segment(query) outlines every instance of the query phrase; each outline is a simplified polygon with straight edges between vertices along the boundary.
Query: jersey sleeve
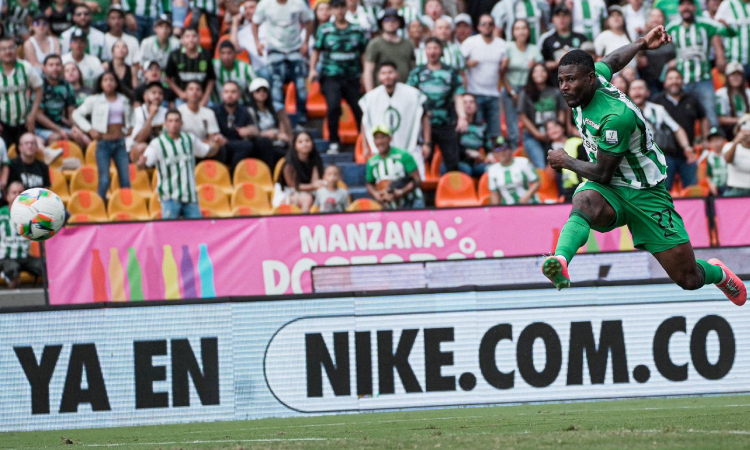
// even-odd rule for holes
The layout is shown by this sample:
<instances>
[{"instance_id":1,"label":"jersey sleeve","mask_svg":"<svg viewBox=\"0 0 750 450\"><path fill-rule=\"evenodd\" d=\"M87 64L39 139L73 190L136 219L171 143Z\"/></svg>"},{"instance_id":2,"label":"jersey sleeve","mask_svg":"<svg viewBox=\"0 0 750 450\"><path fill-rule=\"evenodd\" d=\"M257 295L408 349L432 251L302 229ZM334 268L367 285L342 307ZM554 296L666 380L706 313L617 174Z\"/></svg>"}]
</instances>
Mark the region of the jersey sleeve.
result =
<instances>
[{"instance_id":1,"label":"jersey sleeve","mask_svg":"<svg viewBox=\"0 0 750 450\"><path fill-rule=\"evenodd\" d=\"M498 191L498 185L497 180L495 176L495 171L492 166L490 166L487 171L488 175L488 188L491 192L495 192Z\"/></svg>"},{"instance_id":2,"label":"jersey sleeve","mask_svg":"<svg viewBox=\"0 0 750 450\"><path fill-rule=\"evenodd\" d=\"M595 62L595 73L604 77L608 82L611 81L613 74L611 69L606 63L602 62Z\"/></svg>"},{"instance_id":3,"label":"jersey sleeve","mask_svg":"<svg viewBox=\"0 0 750 450\"><path fill-rule=\"evenodd\" d=\"M158 156L160 151L159 146L159 139L157 138L152 140L142 155L145 159L145 166L151 167L155 166L158 160Z\"/></svg>"},{"instance_id":4,"label":"jersey sleeve","mask_svg":"<svg viewBox=\"0 0 750 450\"><path fill-rule=\"evenodd\" d=\"M366 179L367 183L371 184L375 184L376 182L374 171L375 169L375 165L372 161L374 160L372 158L368 160L366 167Z\"/></svg>"},{"instance_id":5,"label":"jersey sleeve","mask_svg":"<svg viewBox=\"0 0 750 450\"><path fill-rule=\"evenodd\" d=\"M190 136L192 142L194 155L199 158L203 158L207 156L210 150L209 145L203 142L193 135Z\"/></svg>"},{"instance_id":6,"label":"jersey sleeve","mask_svg":"<svg viewBox=\"0 0 750 450\"><path fill-rule=\"evenodd\" d=\"M405 171L407 175L418 169L416 162L414 158L410 153L404 152L402 155L402 162Z\"/></svg>"},{"instance_id":7,"label":"jersey sleeve","mask_svg":"<svg viewBox=\"0 0 750 450\"><path fill-rule=\"evenodd\" d=\"M529 183L533 183L539 181L539 176L532 162L527 159L524 164L523 171L528 179Z\"/></svg>"},{"instance_id":8,"label":"jersey sleeve","mask_svg":"<svg viewBox=\"0 0 750 450\"><path fill-rule=\"evenodd\" d=\"M598 150L604 153L616 156L624 156L629 150L630 138L635 128L635 120L632 114L625 114L617 115L611 114L603 122L601 128L601 133L599 137Z\"/></svg>"}]
</instances>

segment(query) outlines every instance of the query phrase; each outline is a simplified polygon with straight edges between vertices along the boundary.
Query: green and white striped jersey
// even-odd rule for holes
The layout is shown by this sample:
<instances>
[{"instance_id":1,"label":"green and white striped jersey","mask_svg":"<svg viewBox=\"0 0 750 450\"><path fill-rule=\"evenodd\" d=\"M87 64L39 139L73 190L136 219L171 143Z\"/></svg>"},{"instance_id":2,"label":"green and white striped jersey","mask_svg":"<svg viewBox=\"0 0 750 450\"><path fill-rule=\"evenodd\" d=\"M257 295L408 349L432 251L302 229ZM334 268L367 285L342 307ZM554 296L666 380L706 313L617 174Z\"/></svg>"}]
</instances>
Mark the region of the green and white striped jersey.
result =
<instances>
[{"instance_id":1,"label":"green and white striped jersey","mask_svg":"<svg viewBox=\"0 0 750 450\"><path fill-rule=\"evenodd\" d=\"M161 8L162 6L159 0L123 0L122 5L124 10L137 16L156 18L162 13Z\"/></svg>"},{"instance_id":2,"label":"green and white striped jersey","mask_svg":"<svg viewBox=\"0 0 750 450\"><path fill-rule=\"evenodd\" d=\"M19 234L13 225L10 219L10 215L9 206L7 205L0 208L0 259L20 259L27 258L30 245L30 241Z\"/></svg>"},{"instance_id":3,"label":"green and white striped jersey","mask_svg":"<svg viewBox=\"0 0 750 450\"><path fill-rule=\"evenodd\" d=\"M531 31L530 36L530 43L536 45L541 44L540 38L541 32L543 14L537 3L537 0L501 0L492 9L491 14L497 27L503 29L506 41L510 42L513 41L512 32L513 23L518 19L525 19L529 25Z\"/></svg>"},{"instance_id":4,"label":"green and white striped jersey","mask_svg":"<svg viewBox=\"0 0 750 450\"><path fill-rule=\"evenodd\" d=\"M14 126L18 126L25 123L29 112L31 108L31 94L32 90L42 87L43 82L38 72L27 61L21 60L17 60L12 71L8 73L0 66L0 122L7 125Z\"/></svg>"},{"instance_id":5,"label":"green and white striped jersey","mask_svg":"<svg viewBox=\"0 0 750 450\"><path fill-rule=\"evenodd\" d=\"M724 39L725 49L725 53L728 61L739 62L745 65L750 64L750 3L740 0L725 0L720 4L715 17L716 20L723 20L729 25L736 28L737 36Z\"/></svg>"},{"instance_id":6,"label":"green and white striped jersey","mask_svg":"<svg viewBox=\"0 0 750 450\"><path fill-rule=\"evenodd\" d=\"M677 54L677 69L681 72L685 84L712 79L709 55L712 37L716 35L731 37L736 35L734 28L729 28L714 20L696 16L694 22L688 25L684 24L681 18L668 24L666 30L672 38Z\"/></svg>"},{"instance_id":7,"label":"green and white striped jersey","mask_svg":"<svg viewBox=\"0 0 750 450\"><path fill-rule=\"evenodd\" d=\"M607 7L603 0L577 0L573 2L573 31L580 33L586 36L588 40L593 41L601 32L603 28L604 22L608 15L607 11Z\"/></svg>"},{"instance_id":8,"label":"green and white striped jersey","mask_svg":"<svg viewBox=\"0 0 750 450\"><path fill-rule=\"evenodd\" d=\"M443 56L440 58L442 63L459 71L462 71L466 69L466 62L459 45L449 41L443 48ZM416 66L427 65L427 57L424 45L423 43L416 52Z\"/></svg>"},{"instance_id":9,"label":"green and white striped jersey","mask_svg":"<svg viewBox=\"0 0 750 450\"><path fill-rule=\"evenodd\" d=\"M532 163L526 157L514 157L510 165L506 166L499 163L495 163L489 166L487 170L489 186L490 191L500 193L503 205L512 205L519 204L520 199L528 193L531 183L539 181L538 175ZM530 203L535 204L541 203L538 196L535 193L530 200Z\"/></svg>"},{"instance_id":10,"label":"green and white striped jersey","mask_svg":"<svg viewBox=\"0 0 750 450\"><path fill-rule=\"evenodd\" d=\"M743 93L735 93L730 100L728 88L725 86L716 91L715 95L716 101L716 107L717 115L722 116L726 116L738 118L744 114L750 112L748 102L750 102L750 89L745 88Z\"/></svg>"},{"instance_id":11,"label":"green and white striped jersey","mask_svg":"<svg viewBox=\"0 0 750 450\"><path fill-rule=\"evenodd\" d=\"M215 88L210 100L215 103L221 103L221 94L224 82L233 81L239 85L240 89L241 99L245 104L249 99L249 93L248 88L251 82L257 75L252 66L241 60L235 60L234 66L231 70L227 70L222 64L220 59L214 59L213 62L216 79Z\"/></svg>"},{"instance_id":12,"label":"green and white striped jersey","mask_svg":"<svg viewBox=\"0 0 750 450\"><path fill-rule=\"evenodd\" d=\"M384 180L389 180L393 182L403 179L413 172L418 169L416 161L409 153L403 150L395 148L391 148L390 153L384 158L377 152L367 161L366 168L366 179L367 183L376 185ZM417 188L397 201L391 202L387 206L388 209L397 209L403 206L407 202L412 202L418 198L422 198L422 194L421 189Z\"/></svg>"},{"instance_id":13,"label":"green and white striped jersey","mask_svg":"<svg viewBox=\"0 0 750 450\"><path fill-rule=\"evenodd\" d=\"M630 187L636 189L645 189L656 185L666 178L667 165L663 152L656 144L640 110L627 96L609 83L613 73L607 64L600 62L595 64L599 85L592 100L585 108L579 107L573 109L574 121L584 142L584 146L590 161L596 162L598 152L624 157L615 172L610 184L614 186Z\"/></svg>"},{"instance_id":14,"label":"green and white striped jersey","mask_svg":"<svg viewBox=\"0 0 750 450\"><path fill-rule=\"evenodd\" d=\"M150 167L156 166L158 173L158 185L157 190L161 199L189 203L197 202L196 182L194 173L196 157L205 157L209 151L209 146L201 141L194 134L182 132L179 139L173 140L165 132L151 142L144 153L146 160L146 165Z\"/></svg>"},{"instance_id":15,"label":"green and white striped jersey","mask_svg":"<svg viewBox=\"0 0 750 450\"><path fill-rule=\"evenodd\" d=\"M712 152L709 152L707 158L707 177L719 188L726 186L728 177L728 168L727 163L723 155Z\"/></svg>"}]
</instances>

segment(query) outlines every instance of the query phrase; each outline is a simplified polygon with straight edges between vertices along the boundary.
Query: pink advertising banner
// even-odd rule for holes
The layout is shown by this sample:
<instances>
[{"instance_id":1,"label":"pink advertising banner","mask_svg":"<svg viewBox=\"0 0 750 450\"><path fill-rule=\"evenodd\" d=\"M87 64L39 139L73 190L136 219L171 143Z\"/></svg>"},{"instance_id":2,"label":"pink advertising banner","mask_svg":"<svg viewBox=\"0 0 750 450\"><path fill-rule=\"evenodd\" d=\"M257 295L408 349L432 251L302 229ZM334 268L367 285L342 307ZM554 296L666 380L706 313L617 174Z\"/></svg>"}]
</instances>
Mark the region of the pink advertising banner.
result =
<instances>
[{"instance_id":1,"label":"pink advertising banner","mask_svg":"<svg viewBox=\"0 0 750 450\"><path fill-rule=\"evenodd\" d=\"M750 198L722 198L716 200L715 203L719 241L722 246L745 246L750 245Z\"/></svg>"},{"instance_id":2,"label":"pink advertising banner","mask_svg":"<svg viewBox=\"0 0 750 450\"><path fill-rule=\"evenodd\" d=\"M46 243L50 304L74 304L109 301L128 301L308 293L312 291L310 268L316 265L334 265L538 255L552 251L571 208L570 204L533 206L352 213L344 214L114 224L71 226ZM710 245L702 199L675 202L696 248ZM588 252L633 250L629 232L620 229L606 234L593 233L583 250Z\"/></svg>"}]
</instances>

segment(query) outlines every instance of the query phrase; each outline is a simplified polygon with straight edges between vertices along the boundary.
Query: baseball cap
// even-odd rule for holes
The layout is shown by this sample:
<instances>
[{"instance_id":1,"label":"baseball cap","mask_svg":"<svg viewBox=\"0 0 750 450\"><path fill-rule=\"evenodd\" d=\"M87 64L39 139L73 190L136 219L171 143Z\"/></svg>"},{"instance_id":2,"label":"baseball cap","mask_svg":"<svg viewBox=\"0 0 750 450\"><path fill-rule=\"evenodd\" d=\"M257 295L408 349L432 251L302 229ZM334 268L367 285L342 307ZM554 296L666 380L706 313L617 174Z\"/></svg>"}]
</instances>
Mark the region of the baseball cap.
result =
<instances>
[{"instance_id":1,"label":"baseball cap","mask_svg":"<svg viewBox=\"0 0 750 450\"><path fill-rule=\"evenodd\" d=\"M122 6L118 4L111 4L108 10L108 15L113 12L119 12L123 17L125 16L125 12Z\"/></svg>"},{"instance_id":2,"label":"baseball cap","mask_svg":"<svg viewBox=\"0 0 750 450\"><path fill-rule=\"evenodd\" d=\"M82 39L84 40L88 39L86 34L82 29L78 28L76 28L71 35L70 40Z\"/></svg>"},{"instance_id":3,"label":"baseball cap","mask_svg":"<svg viewBox=\"0 0 750 450\"><path fill-rule=\"evenodd\" d=\"M593 42L589 41L585 41L580 45L580 50L582 50L588 52L594 52L596 51Z\"/></svg>"},{"instance_id":4,"label":"baseball cap","mask_svg":"<svg viewBox=\"0 0 750 450\"><path fill-rule=\"evenodd\" d=\"M400 28L403 28L405 26L405 22L404 18L400 15L396 9L392 8L387 8L379 18L378 21L380 28L382 28L382 22L387 18L394 18L398 20L400 24Z\"/></svg>"},{"instance_id":5,"label":"baseball cap","mask_svg":"<svg viewBox=\"0 0 750 450\"><path fill-rule=\"evenodd\" d=\"M387 125L381 124L376 126L375 126L372 131L373 136L378 133L381 133L386 135L391 136L391 130Z\"/></svg>"},{"instance_id":6,"label":"baseball cap","mask_svg":"<svg viewBox=\"0 0 750 450\"><path fill-rule=\"evenodd\" d=\"M729 62L726 66L725 71L725 75L729 75L736 72L740 72L744 74L744 68L742 64L738 62Z\"/></svg>"},{"instance_id":7,"label":"baseball cap","mask_svg":"<svg viewBox=\"0 0 750 450\"><path fill-rule=\"evenodd\" d=\"M469 26L473 26L472 20L470 15L465 13L462 13L457 15L454 19L454 24L457 25L460 23L468 24Z\"/></svg>"},{"instance_id":8,"label":"baseball cap","mask_svg":"<svg viewBox=\"0 0 750 450\"><path fill-rule=\"evenodd\" d=\"M494 151L498 151L509 150L511 149L507 142L506 141L503 136L497 136L493 141L493 143Z\"/></svg>"},{"instance_id":9,"label":"baseball cap","mask_svg":"<svg viewBox=\"0 0 750 450\"><path fill-rule=\"evenodd\" d=\"M613 5L608 8L608 12L611 14L613 12L618 12L622 15L624 16L624 11L622 7L618 5Z\"/></svg>"},{"instance_id":10,"label":"baseball cap","mask_svg":"<svg viewBox=\"0 0 750 450\"><path fill-rule=\"evenodd\" d=\"M723 137L724 135L722 131L717 127L711 127L708 132L707 137L710 138L716 136L718 136Z\"/></svg>"},{"instance_id":11,"label":"baseball cap","mask_svg":"<svg viewBox=\"0 0 750 450\"><path fill-rule=\"evenodd\" d=\"M568 7L563 4L559 4L553 11L553 17L554 15L563 14L572 15L571 11Z\"/></svg>"},{"instance_id":12,"label":"baseball cap","mask_svg":"<svg viewBox=\"0 0 750 450\"><path fill-rule=\"evenodd\" d=\"M264 89L270 90L270 86L268 81L264 78L259 77L254 79L253 79L248 88L249 92L252 93L256 91L261 88L266 88Z\"/></svg>"},{"instance_id":13,"label":"baseball cap","mask_svg":"<svg viewBox=\"0 0 750 450\"><path fill-rule=\"evenodd\" d=\"M166 23L170 25L171 27L172 23L170 16L167 14L163 13L158 16L155 22L155 25L158 25L162 23Z\"/></svg>"},{"instance_id":14,"label":"baseball cap","mask_svg":"<svg viewBox=\"0 0 750 450\"><path fill-rule=\"evenodd\" d=\"M346 6L346 4L345 0L331 0L330 2L330 6L331 8L338 7L342 7Z\"/></svg>"}]
</instances>

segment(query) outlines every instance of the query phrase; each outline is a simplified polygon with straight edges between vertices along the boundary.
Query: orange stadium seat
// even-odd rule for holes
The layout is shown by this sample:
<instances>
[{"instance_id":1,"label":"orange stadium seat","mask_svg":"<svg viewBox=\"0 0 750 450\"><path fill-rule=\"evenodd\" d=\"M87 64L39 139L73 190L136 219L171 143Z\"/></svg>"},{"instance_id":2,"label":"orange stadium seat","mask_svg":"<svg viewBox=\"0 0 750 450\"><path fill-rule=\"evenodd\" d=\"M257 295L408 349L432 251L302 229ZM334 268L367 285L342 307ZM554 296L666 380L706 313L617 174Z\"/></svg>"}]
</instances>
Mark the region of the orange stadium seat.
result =
<instances>
[{"instance_id":1,"label":"orange stadium seat","mask_svg":"<svg viewBox=\"0 0 750 450\"><path fill-rule=\"evenodd\" d=\"M111 220L116 213L125 212L129 214L132 220L146 220L150 217L145 199L128 188L122 188L113 192L109 199L108 206L108 214Z\"/></svg>"},{"instance_id":2,"label":"orange stadium seat","mask_svg":"<svg viewBox=\"0 0 750 450\"><path fill-rule=\"evenodd\" d=\"M109 216L109 222L125 222L136 221L147 220L140 217L134 216L131 212L125 211L117 211Z\"/></svg>"},{"instance_id":3,"label":"orange stadium seat","mask_svg":"<svg viewBox=\"0 0 750 450\"><path fill-rule=\"evenodd\" d=\"M97 166L96 161L96 155L97 141L93 139L87 147L85 153L85 164L95 167Z\"/></svg>"},{"instance_id":4,"label":"orange stadium seat","mask_svg":"<svg viewBox=\"0 0 750 450\"><path fill-rule=\"evenodd\" d=\"M694 198L707 197L709 193L709 188L706 186L700 185L694 185L683 188L680 192L679 197L682 198Z\"/></svg>"},{"instance_id":5,"label":"orange stadium seat","mask_svg":"<svg viewBox=\"0 0 750 450\"><path fill-rule=\"evenodd\" d=\"M540 199L543 203L556 202L558 201L560 195L559 195L555 178L554 169L549 168L541 169L537 168L536 171L541 182L541 187L537 193Z\"/></svg>"},{"instance_id":6,"label":"orange stadium seat","mask_svg":"<svg viewBox=\"0 0 750 450\"><path fill-rule=\"evenodd\" d=\"M306 86L307 86L307 98L306 105L308 118L313 119L325 118L327 111L327 104L321 90L319 81L315 81L310 83L308 79ZM285 88L285 109L288 114L297 114L296 97L296 87L293 83L289 83Z\"/></svg>"},{"instance_id":7,"label":"orange stadium seat","mask_svg":"<svg viewBox=\"0 0 750 450\"><path fill-rule=\"evenodd\" d=\"M250 182L260 186L266 194L270 196L274 189L272 175L269 167L263 161L253 158L248 158L243 160L235 167L234 174L234 183L238 185L245 182Z\"/></svg>"},{"instance_id":8,"label":"orange stadium seat","mask_svg":"<svg viewBox=\"0 0 750 450\"><path fill-rule=\"evenodd\" d=\"M228 168L220 162L212 160L204 160L197 164L195 168L196 185L209 184L213 184L218 186L223 190L225 194L230 195L233 191L232 182Z\"/></svg>"},{"instance_id":9,"label":"orange stadium seat","mask_svg":"<svg viewBox=\"0 0 750 450\"><path fill-rule=\"evenodd\" d=\"M258 184L250 182L243 182L237 186L231 197L231 207L236 208L240 206L247 206L264 213L272 211L272 207L268 197L262 186Z\"/></svg>"},{"instance_id":10,"label":"orange stadium seat","mask_svg":"<svg viewBox=\"0 0 750 450\"><path fill-rule=\"evenodd\" d=\"M438 208L449 207L456 207L475 206L479 204L473 179L467 175L459 171L453 171L447 173L441 177L438 183L435 200L435 204Z\"/></svg>"},{"instance_id":11,"label":"orange stadium seat","mask_svg":"<svg viewBox=\"0 0 750 450\"><path fill-rule=\"evenodd\" d=\"M365 156L365 148L367 144L365 143L364 134L359 134L356 141L355 146L354 154L355 162L359 164L365 164L369 158ZM368 156L372 156L371 152Z\"/></svg>"},{"instance_id":12,"label":"orange stadium seat","mask_svg":"<svg viewBox=\"0 0 750 450\"><path fill-rule=\"evenodd\" d=\"M75 193L76 191L85 190L97 192L98 184L98 173L96 167L88 166L82 166L74 171L70 181L70 192Z\"/></svg>"},{"instance_id":13,"label":"orange stadium seat","mask_svg":"<svg viewBox=\"0 0 750 450\"><path fill-rule=\"evenodd\" d=\"M49 167L58 169L62 166L63 160L70 158L74 158L79 160L82 166L84 163L84 155L82 149L75 143L71 141L63 140L52 143L49 147L56 149L62 149L63 153L50 164ZM73 171L62 171L66 178L72 175Z\"/></svg>"},{"instance_id":14,"label":"orange stadium seat","mask_svg":"<svg viewBox=\"0 0 750 450\"><path fill-rule=\"evenodd\" d=\"M18 155L16 148L16 144L11 144L11 145L8 149L8 156L9 160L12 160L19 156ZM43 149L38 149L38 150L35 156L38 161L44 162L44 154L42 150Z\"/></svg>"},{"instance_id":15,"label":"orange stadium seat","mask_svg":"<svg viewBox=\"0 0 750 450\"><path fill-rule=\"evenodd\" d=\"M150 198L152 191L147 171L143 170L138 170L134 164L130 164L129 167L130 188L133 192L135 194L145 199ZM116 169L111 179L110 194L120 188L119 180L119 176Z\"/></svg>"},{"instance_id":16,"label":"orange stadium seat","mask_svg":"<svg viewBox=\"0 0 750 450\"><path fill-rule=\"evenodd\" d=\"M76 214L72 214L68 219L67 223L86 223L94 221L92 217L87 214L80 213Z\"/></svg>"},{"instance_id":17,"label":"orange stadium seat","mask_svg":"<svg viewBox=\"0 0 750 450\"><path fill-rule=\"evenodd\" d=\"M288 215L301 214L302 210L295 205L286 204L282 204L273 209L273 215Z\"/></svg>"},{"instance_id":18,"label":"orange stadium seat","mask_svg":"<svg viewBox=\"0 0 750 450\"><path fill-rule=\"evenodd\" d=\"M349 105L342 101L342 113L339 122L339 139L341 144L348 145L355 144L359 134L358 125L356 122L354 115ZM327 121L325 120L323 130L323 138L326 140L330 140L330 133L328 129Z\"/></svg>"},{"instance_id":19,"label":"orange stadium seat","mask_svg":"<svg viewBox=\"0 0 750 450\"><path fill-rule=\"evenodd\" d=\"M56 169L49 169L50 174L51 186L51 190L56 193L60 197L64 204L67 204L70 198L70 194L67 182L64 176L60 170Z\"/></svg>"},{"instance_id":20,"label":"orange stadium seat","mask_svg":"<svg viewBox=\"0 0 750 450\"><path fill-rule=\"evenodd\" d=\"M432 158L428 166L426 161L425 174L425 180L423 180L422 187L423 190L435 190L437 186L440 176L440 169L443 159L439 146L435 146Z\"/></svg>"},{"instance_id":21,"label":"orange stadium seat","mask_svg":"<svg viewBox=\"0 0 750 450\"><path fill-rule=\"evenodd\" d=\"M281 175L285 163L285 159L283 156L276 164L274 168L273 175L273 182L275 183L279 182Z\"/></svg>"},{"instance_id":22,"label":"orange stadium seat","mask_svg":"<svg viewBox=\"0 0 750 450\"><path fill-rule=\"evenodd\" d=\"M350 204L346 209L347 212L366 211L377 211L382 210L382 206L377 201L367 198L359 198Z\"/></svg>"},{"instance_id":23,"label":"orange stadium seat","mask_svg":"<svg viewBox=\"0 0 750 450\"><path fill-rule=\"evenodd\" d=\"M156 191L158 187L158 180L159 182L158 175L158 170L153 170L152 174L151 175L151 186L152 190Z\"/></svg>"},{"instance_id":24,"label":"orange stadium seat","mask_svg":"<svg viewBox=\"0 0 750 450\"><path fill-rule=\"evenodd\" d=\"M478 197L481 204L485 198L491 198L491 193L489 187L489 176L486 171L480 178L478 186Z\"/></svg>"},{"instance_id":25,"label":"orange stadium seat","mask_svg":"<svg viewBox=\"0 0 750 450\"><path fill-rule=\"evenodd\" d=\"M207 211L211 215L207 217L227 217L231 216L231 210L228 198L223 189L219 186L212 184L205 184L198 186L197 190L199 205L202 212Z\"/></svg>"},{"instance_id":26,"label":"orange stadium seat","mask_svg":"<svg viewBox=\"0 0 750 450\"><path fill-rule=\"evenodd\" d=\"M265 215L264 213L253 208L249 206L242 205L235 207L232 211L232 217L239 217L256 216Z\"/></svg>"},{"instance_id":27,"label":"orange stadium seat","mask_svg":"<svg viewBox=\"0 0 750 450\"><path fill-rule=\"evenodd\" d=\"M87 214L91 219L91 221L107 221L108 217L103 200L94 192L87 190L80 190L72 193L72 194L67 206L68 211L73 215L78 214Z\"/></svg>"},{"instance_id":28,"label":"orange stadium seat","mask_svg":"<svg viewBox=\"0 0 750 450\"><path fill-rule=\"evenodd\" d=\"M160 198L158 192L153 192L149 198L148 203L149 217L152 219L161 219L161 207Z\"/></svg>"}]
</instances>

